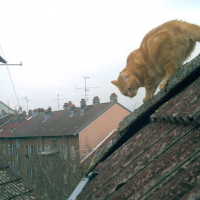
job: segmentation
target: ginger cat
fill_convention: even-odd
[[[137,93],[138,87],[145,87],[146,91],[146,95],[142,102],[145,102],[153,96],[158,86],[162,89],[164,88],[168,80],[178,68],[182,66],[184,61],[189,57],[191,53],[194,49],[196,41],[200,42],[200,26],[177,20],[173,20],[165,23],[152,30],[144,37],[142,42],[139,48],[134,51],[128,56],[127,60],[127,64],[125,68],[120,73],[118,80],[111,81],[111,83],[117,86],[122,94],[129,97],[133,98]],[[161,81],[162,83],[160,86]]]

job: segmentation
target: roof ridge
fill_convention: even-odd
[[[200,54],[192,60],[184,65],[174,74],[172,76],[168,81],[166,87],[150,99],[128,116],[124,118],[119,125],[118,130],[118,134],[114,136],[112,140],[102,149],[98,153],[95,161],[84,174],[87,175],[97,166],[99,162],[101,162],[105,159],[123,144],[136,133],[146,124],[150,123],[150,118],[154,112],[160,108],[160,107],[182,91],[189,85],[193,83],[199,76],[200,72]],[[125,134],[128,132],[126,129],[132,130],[132,134]]]

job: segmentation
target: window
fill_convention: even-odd
[[[57,149],[57,141],[58,140],[54,139],[52,141],[52,149]]]
[[[35,146],[33,145],[26,145],[25,148],[25,152],[28,156],[32,156],[34,154],[35,150]]]
[[[20,147],[20,143],[19,139],[16,139],[16,147],[19,148]]]
[[[3,148],[3,155],[6,155],[6,145],[4,143]]]
[[[15,156],[17,155],[16,146],[17,145],[12,145],[12,155]]]
[[[49,145],[45,145],[44,147],[44,151],[47,152],[49,151]]]
[[[28,164],[26,164],[26,176],[30,177],[34,177],[33,176],[34,169],[33,166],[32,166]]]
[[[20,166],[20,156],[21,155],[17,154],[17,166]]]
[[[13,161],[12,166],[13,170],[16,171],[16,163],[14,162]]]
[[[61,146],[60,153],[61,158],[66,159],[67,159],[67,147],[65,146]]]
[[[30,153],[29,146],[30,145],[26,145],[25,148],[25,152],[27,156],[28,154],[28,157]]]
[[[39,145],[37,147],[37,152],[42,152],[42,147],[43,146]]]
[[[8,155],[11,155],[11,148],[9,144],[8,147]]]
[[[36,146],[32,145],[30,147],[30,155],[33,156],[34,155],[35,147]]]
[[[76,158],[75,147],[73,145],[71,148],[71,156],[72,160],[75,160]]]

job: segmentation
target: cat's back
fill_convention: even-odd
[[[172,20],[172,21],[167,22],[153,29],[146,34],[143,40],[143,43],[146,39],[147,40],[153,36],[154,36],[159,33],[163,33],[164,32],[169,33],[173,31],[177,28],[179,28],[185,24],[185,22],[176,20]]]

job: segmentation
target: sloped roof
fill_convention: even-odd
[[[10,169],[8,165],[6,165],[1,159],[0,161],[0,198],[1,200],[14,199],[18,199],[35,200],[39,200],[40,198],[34,193],[32,188],[31,188],[23,182],[22,178],[15,173]]]
[[[76,108],[76,114],[72,116],[70,110],[66,110],[56,111],[52,112],[52,116],[46,121],[44,121],[44,113],[39,114],[35,117],[28,121],[24,121],[25,125],[22,126],[13,131],[13,134],[10,134],[10,133],[6,135],[2,133],[0,133],[0,137],[26,137],[51,136],[76,135],[82,128],[91,122],[115,104],[117,103],[109,102],[107,103],[103,103],[96,105],[88,105],[87,107],[87,111],[83,114],[81,114],[81,110],[80,108]],[[117,104],[121,106],[118,102]]]
[[[146,199],[150,200],[163,199],[200,199],[200,104],[200,55],[181,68],[171,77],[165,89],[160,92],[123,120],[118,129],[118,134],[101,150],[98,153],[94,159],[95,161],[85,173],[86,178],[90,172],[97,170],[96,167],[98,165],[98,175],[92,180],[88,184],[80,194],[77,199],[91,200],[92,199]]]

